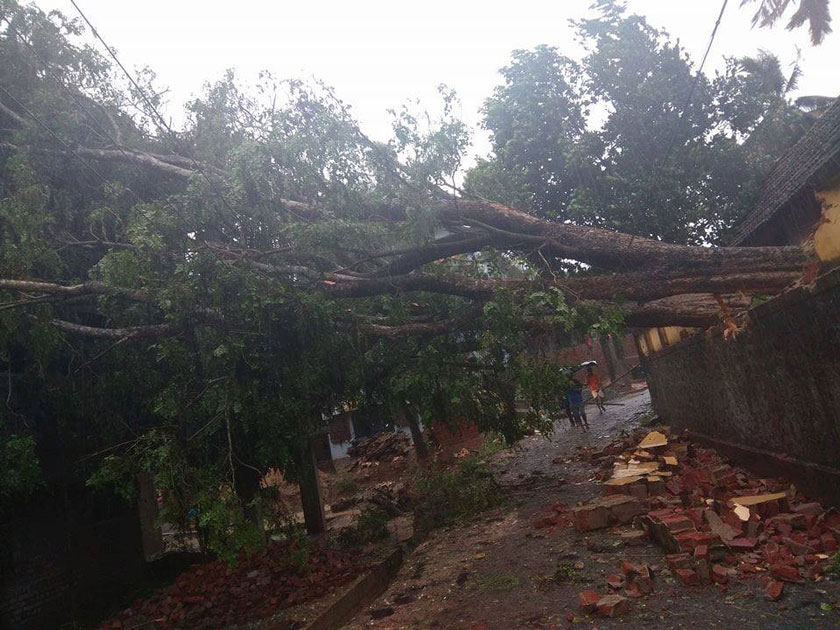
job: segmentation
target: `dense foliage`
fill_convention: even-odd
[[[186,124],[176,134],[160,118],[155,75],[145,70],[134,86],[97,49],[81,43],[81,23],[10,0],[0,0],[0,381],[5,404],[0,406],[0,496],[19,498],[39,480],[38,459],[49,487],[85,483],[131,496],[138,472],[150,472],[164,497],[164,517],[175,524],[197,517],[206,545],[220,553],[261,544],[260,478],[272,467],[294,480],[306,467],[307,440],[338,410],[373,407],[448,422],[469,419],[513,442],[557,412],[568,377],[564,367],[534,351],[541,334],[565,343],[621,329],[625,310],[611,295],[596,302],[564,287],[568,248],[536,234],[511,232],[511,210],[483,204],[470,218],[466,198],[452,196],[470,134],[455,115],[455,94],[442,87],[436,111],[397,110],[390,142],[371,142],[328,86],[264,77],[247,89],[229,72],[188,105]],[[486,111],[497,155],[471,172],[467,188],[546,217],[614,227],[676,241],[701,242],[718,239],[741,211],[771,149],[750,142],[763,125],[775,126],[766,142],[786,142],[774,128],[792,124],[784,93],[739,61],[712,83],[702,80],[683,116],[680,105],[695,79],[683,52],[641,20],[609,14],[579,27],[592,51],[580,68],[549,47],[516,54]],[[626,266],[624,259],[596,249],[580,261]],[[663,155],[673,134],[673,156],[652,168],[640,155]],[[611,111],[600,130],[591,130],[589,110]],[[788,271],[800,263],[799,253],[791,252]],[[639,243],[655,253],[657,243]]]
[[[756,58],[728,59],[725,71],[711,79],[698,72],[683,49],[663,31],[651,27],[643,18],[614,8],[599,19],[577,22],[578,38],[588,53],[578,64],[550,46],[513,52],[511,63],[501,70],[503,82],[485,104],[484,125],[492,134],[493,156],[480,162],[467,176],[466,190],[519,207],[528,207],[538,215],[677,242],[693,244],[725,242],[728,233],[754,202],[761,182],[780,152],[795,141],[814,120],[790,103],[788,96],[799,75],[796,67],[786,76],[776,57],[762,50]]]
[[[443,229],[426,200],[446,197],[440,186],[451,183],[469,139],[464,125],[453,117],[454,94],[442,88],[440,109],[433,117],[407,107],[395,113],[393,141],[370,142],[328,87],[266,77],[246,92],[230,72],[189,105],[186,127],[176,136],[157,123],[155,110],[142,97],[158,93],[151,73],[142,74],[139,92],[96,49],[76,44],[80,23],[6,0],[0,4],[0,224],[0,277],[87,287],[73,295],[7,290],[0,315],[0,358],[4,374],[2,463],[20,470],[3,485],[3,494],[24,490],[40,455],[45,474],[53,483],[80,480],[131,496],[138,471],[151,472],[165,497],[165,519],[178,523],[196,513],[210,547],[219,551],[259,542],[246,517],[258,512],[260,476],[274,466],[293,478],[299,472],[301,445],[339,408],[372,406],[419,409],[426,419],[474,418],[514,441],[552,407],[565,377],[560,367],[525,355],[524,315],[556,318],[565,337],[579,334],[600,321],[600,309],[567,306],[561,293],[545,299],[508,293],[477,308],[465,298],[422,293],[341,300],[325,295],[312,274],[347,268],[347,275],[379,270],[378,260],[364,262],[368,252],[422,246]],[[525,273],[524,262],[507,253],[487,253],[456,258],[448,264],[475,278]],[[434,336],[370,334],[445,317],[459,318],[449,333]],[[533,392],[529,416],[517,417],[512,403],[525,392]],[[385,217],[399,208],[399,222]]]

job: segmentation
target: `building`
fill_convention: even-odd
[[[800,140],[781,156],[764,182],[756,206],[738,228],[730,246],[772,246],[812,244],[820,260],[827,263],[840,257],[840,99],[836,99]],[[663,327],[637,331],[636,336],[639,352],[643,356],[657,352],[694,334],[698,329],[679,327]]]
[[[757,205],[740,226],[731,244],[742,246],[763,246],[803,244],[813,239],[821,260],[830,260],[840,255],[839,245],[832,234],[840,217],[840,98],[838,98],[792,148],[786,151],[775,164],[762,187]]]
[[[820,264],[817,276],[747,311],[738,336],[725,338],[718,326],[644,356],[653,406],[666,424],[689,431],[692,436],[750,464],[760,472],[787,476],[810,495],[840,506],[840,339],[840,248],[840,100],[836,101],[798,142],[781,156],[763,186],[758,204],[738,230],[733,243],[745,246],[800,244],[813,249]]]

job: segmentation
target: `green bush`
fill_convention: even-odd
[[[419,478],[416,488],[420,501],[419,507],[415,513],[415,526],[422,531],[426,531],[451,524],[459,520],[469,518],[499,504],[502,498],[501,490],[485,465],[476,458],[472,457],[462,461],[454,470],[441,472]]]
[[[828,567],[826,571],[833,579],[840,579],[840,552],[836,552],[832,558],[831,563]]]
[[[359,485],[355,479],[350,476],[340,476],[336,482],[336,489],[340,495],[345,496],[353,495],[359,491]]]
[[[358,547],[387,537],[389,533],[387,526],[389,515],[379,507],[371,506],[366,506],[362,511],[355,525],[350,527],[343,528],[337,535],[336,541],[340,547],[347,548]]]

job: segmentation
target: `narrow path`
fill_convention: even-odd
[[[686,588],[656,570],[663,567],[663,551],[652,545],[623,547],[616,529],[579,535],[571,526],[537,530],[535,520],[551,513],[551,506],[559,502],[569,507],[602,494],[592,475],[594,468],[577,456],[581,447],[601,447],[625,431],[637,428],[636,414],[650,406],[647,391],[618,399],[623,406],[610,406],[604,415],[589,410],[591,432],[583,433],[561,420],[550,438],[535,436],[524,441],[520,448],[498,454],[492,464],[498,481],[507,488],[508,499],[504,505],[474,521],[435,532],[410,556],[386,594],[345,627],[351,629],[510,630],[579,627],[607,628],[636,627],[652,630],[683,628],[737,628],[741,630],[784,630],[840,627],[840,614],[830,606],[840,604],[840,583],[789,585],[781,602],[767,602],[757,581],[734,581],[725,589],[713,586]],[[577,596],[581,590],[594,589],[606,594],[606,575],[619,572],[621,560],[649,563],[655,570],[654,594],[634,601],[628,615],[613,619],[588,617],[577,610]],[[560,584],[553,577],[558,573],[565,578]]]

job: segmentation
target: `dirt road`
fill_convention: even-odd
[[[588,411],[591,429],[587,434],[568,426],[567,420],[558,421],[553,436],[528,438],[518,449],[497,454],[492,463],[498,482],[506,487],[508,498],[504,505],[471,522],[435,532],[410,555],[388,592],[347,626],[352,629],[516,630],[577,627],[669,629],[682,628],[728,628],[766,630],[840,628],[840,582],[788,584],[781,602],[767,601],[757,580],[731,580],[727,587],[708,586],[684,587],[662,570],[664,553],[652,544],[627,547],[620,542],[617,529],[580,534],[570,527],[535,529],[534,521],[549,513],[552,505],[561,502],[570,507],[601,494],[598,484],[592,479],[593,467],[575,456],[581,446],[601,446],[637,425],[636,414],[649,406],[649,395],[645,392],[615,401],[623,406],[610,406],[602,416],[595,410]],[[644,562],[655,568],[654,594],[632,601],[631,611],[617,619],[586,616],[577,610],[578,592],[589,589],[607,593],[606,575],[618,573],[621,560]]]

